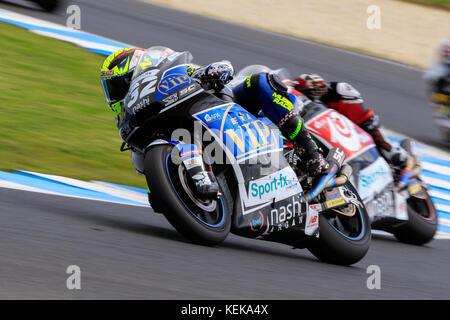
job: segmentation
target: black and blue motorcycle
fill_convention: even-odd
[[[360,261],[368,251],[371,239],[371,228],[367,212],[356,190],[349,181],[352,171],[348,165],[344,165],[344,152],[338,148],[331,149],[327,157],[332,166],[329,174],[313,179],[302,172],[300,159],[289,148],[285,148],[281,135],[267,124],[267,120],[254,116],[237,104],[205,90],[186,73],[193,56],[188,52],[168,53],[160,48],[149,48],[137,63],[130,87],[119,122],[121,136],[128,146],[145,154],[144,168],[149,190],[149,201],[154,211],[162,213],[179,232],[192,242],[205,245],[216,245],[225,240],[229,232],[241,236],[283,243],[298,248],[306,248],[322,261],[336,264],[349,265]],[[199,156],[206,167],[213,172],[220,187],[218,199],[206,200],[198,196],[187,174],[189,167]]]

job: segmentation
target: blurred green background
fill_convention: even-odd
[[[130,152],[119,152],[121,140],[114,122],[114,115],[106,104],[99,78],[99,69],[105,57],[85,50],[74,45],[38,35],[8,24],[0,23],[0,112],[3,118],[0,128],[0,170],[7,171],[18,169],[58,175],[85,180],[99,180],[145,188],[145,178],[136,174],[130,160]]]

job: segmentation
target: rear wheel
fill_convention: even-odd
[[[335,264],[344,265],[351,265],[361,260],[366,254],[369,248],[371,240],[371,228],[367,212],[364,206],[360,207],[350,204],[343,208],[333,209],[320,213],[319,218],[319,238],[312,240],[308,247],[309,251],[322,261]],[[349,182],[345,187],[354,194],[361,203],[363,203],[360,198],[355,189]]]
[[[436,233],[438,222],[437,212],[431,199],[427,191],[423,189],[423,196],[411,196],[407,201],[408,216],[409,218],[407,223],[396,228],[393,232],[394,235],[399,241],[416,245],[422,245],[431,241]]]
[[[145,156],[145,175],[150,192],[152,201],[158,202],[154,206],[159,208],[167,219],[175,229],[188,239],[195,243],[206,245],[215,245],[221,243],[227,236],[230,230],[231,224],[231,218],[225,202],[222,197],[216,200],[211,200],[205,201],[198,198],[190,189],[186,174],[186,171],[183,164],[176,164],[172,161],[171,152],[178,152],[173,146],[165,145],[159,145],[150,149]]]

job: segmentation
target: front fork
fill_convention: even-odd
[[[213,172],[211,165],[206,165],[204,161],[203,162],[202,149],[198,145],[194,144],[186,144],[178,141],[158,139],[154,141],[146,147],[144,154],[152,147],[156,145],[166,144],[174,146],[179,152],[180,154],[172,153],[172,161],[177,164],[182,163],[185,168],[187,173],[191,179],[196,175],[202,172],[206,173],[208,178],[213,182],[217,182],[217,181]]]

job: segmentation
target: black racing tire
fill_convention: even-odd
[[[158,145],[149,149],[146,154],[144,162],[145,168],[145,174],[148,186],[151,193],[151,198],[157,200],[159,208],[163,208],[162,212],[171,225],[186,238],[197,244],[212,246],[216,245],[224,241],[230,231],[231,225],[231,217],[225,200],[221,197],[217,200],[216,209],[210,214],[203,210],[192,201],[184,190],[179,176],[177,173],[182,165],[173,163],[171,155],[172,150],[177,150],[170,145]],[[214,216],[217,221],[204,221],[212,218],[209,216]]]
[[[326,211],[319,214],[319,238],[311,240],[307,247],[310,252],[320,260],[327,263],[342,265],[351,265],[358,262],[365,256],[369,249],[371,241],[371,227],[369,218],[365,206],[359,207],[356,207],[356,211],[353,217],[346,217],[332,210]],[[349,231],[347,235],[345,230],[340,231],[336,225],[338,218],[341,225],[348,225]],[[356,195],[359,201],[363,203],[355,189],[349,182],[345,186]]]
[[[36,3],[40,6],[45,10],[50,12],[55,10],[59,7],[60,1],[61,0],[31,0]]]
[[[437,230],[438,222],[438,217],[436,209],[427,191],[424,190],[425,199],[420,199],[412,196],[407,200],[408,222],[400,226],[393,230],[393,234],[399,241],[410,244],[417,245],[424,245],[432,240]]]

